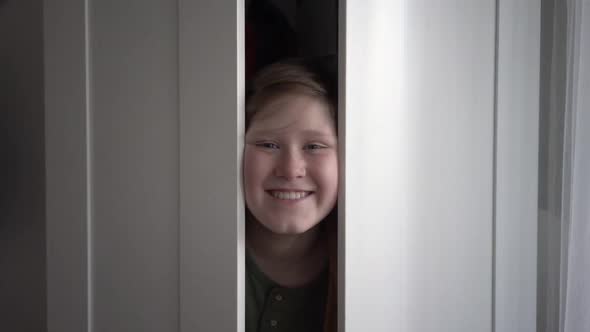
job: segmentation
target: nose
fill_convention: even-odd
[[[275,168],[275,176],[287,179],[288,180],[304,177],[306,174],[306,163],[304,157],[301,152],[297,151],[289,151],[287,150],[280,154],[278,162]]]

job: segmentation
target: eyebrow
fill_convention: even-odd
[[[306,135],[318,137],[335,137],[338,135],[333,135],[333,134],[322,131],[310,129],[306,129],[308,130],[302,130],[303,134]],[[276,128],[278,129],[257,130],[253,130],[254,133],[260,135],[275,134],[279,132],[283,131],[284,128]]]
[[[314,130],[303,130],[304,134],[312,136],[325,136],[329,137],[338,136],[333,134],[322,131]]]

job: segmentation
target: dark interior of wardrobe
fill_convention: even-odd
[[[246,81],[250,80],[256,72],[265,66],[280,60],[296,57],[337,56],[338,46],[338,0],[245,0],[245,47]]]

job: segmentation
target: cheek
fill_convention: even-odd
[[[257,177],[255,163],[256,165],[256,159],[255,154],[250,151],[246,149],[244,154],[243,167],[243,180],[246,192],[249,192],[253,182],[255,182]]]
[[[338,191],[338,165],[337,156],[329,156],[321,161],[321,166],[318,170],[318,175],[322,185],[324,192],[329,200],[336,200]]]
[[[243,180],[246,193],[255,191],[258,185],[259,187],[265,176],[268,172],[267,167],[268,169],[269,162],[264,160],[268,158],[266,158],[260,153],[251,149],[246,148],[244,153],[243,170]]]

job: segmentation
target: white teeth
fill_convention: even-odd
[[[271,193],[275,198],[289,200],[294,200],[303,198],[309,195],[309,193],[307,192],[290,192],[276,191],[272,191]]]

